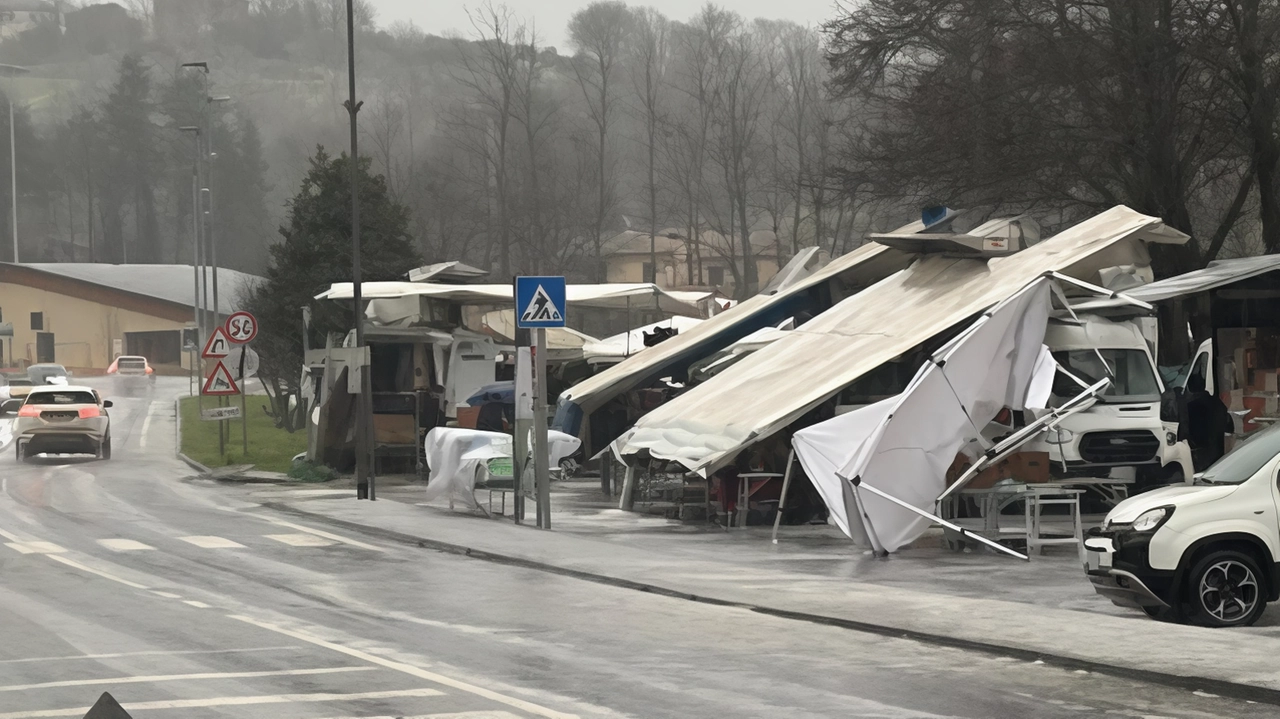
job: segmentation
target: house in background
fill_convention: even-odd
[[[686,240],[687,231],[682,228],[664,228],[652,239],[658,266],[655,282],[664,289],[703,289],[716,290],[726,296],[735,296],[743,266],[740,239],[727,237],[712,230],[701,231],[697,243]],[[602,244],[607,282],[645,282],[651,275],[651,245],[649,232],[627,230],[608,237]],[[770,230],[756,230],[751,233],[753,259],[758,275],[758,286],[763,286],[777,273],[779,265],[777,236]]]
[[[8,39],[44,24],[56,24],[61,32],[65,32],[64,18],[61,3],[44,0],[0,0],[0,40]]]

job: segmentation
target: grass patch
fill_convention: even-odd
[[[264,413],[269,401],[266,396],[248,396],[246,402],[248,425],[248,453],[243,453],[241,419],[218,422],[200,420],[198,397],[183,397],[180,401],[182,439],[182,452],[192,459],[208,467],[214,467],[252,463],[258,470],[284,472],[290,471],[293,456],[307,449],[307,434],[305,430],[289,433],[274,426],[273,420]],[[226,425],[228,433],[225,456],[219,454],[218,424]],[[205,408],[216,406],[217,398],[204,398]],[[229,401],[239,404],[239,397],[231,397]]]

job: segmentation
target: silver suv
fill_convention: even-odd
[[[17,418],[13,430],[18,461],[25,461],[39,454],[58,453],[93,454],[102,459],[111,459],[110,419],[106,411],[113,405],[92,388],[76,386],[46,386],[33,388],[18,407],[18,399],[3,404],[4,413],[16,412]]]

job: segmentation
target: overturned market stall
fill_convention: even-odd
[[[1144,215],[1119,205],[1018,253],[988,260],[942,254],[925,254],[905,269],[847,299],[712,379],[650,412],[616,442],[618,454],[630,462],[650,457],[671,460],[704,477],[733,461],[744,448],[773,436],[871,371],[973,317],[1010,296],[1046,271],[1059,271],[1071,277],[1096,282],[1100,269],[1122,265],[1149,266],[1148,243],[1185,243],[1189,236],[1166,226],[1159,218]]]

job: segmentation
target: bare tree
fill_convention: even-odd
[[[660,128],[669,65],[668,30],[669,20],[652,7],[633,10],[634,42],[632,46],[631,79],[636,100],[642,115],[647,167],[648,212],[650,223],[650,263],[651,273],[647,280],[656,283],[658,270],[656,250],[656,237],[658,229],[656,166]]]
[[[605,266],[601,257],[600,248],[606,220],[615,202],[614,173],[609,165],[609,133],[615,108],[617,93],[615,82],[631,17],[624,2],[620,0],[597,0],[573,15],[569,28],[570,41],[579,51],[573,67],[579,87],[586,102],[589,116],[597,134],[597,206],[592,238],[596,252],[596,279],[604,282]]]
[[[471,124],[478,119],[482,124],[483,147],[473,147],[487,162],[494,186],[499,271],[503,278],[511,274],[510,171],[510,127],[518,86],[521,49],[516,41],[522,32],[523,25],[516,20],[508,8],[487,2],[477,10],[468,12],[476,38],[472,44],[458,42],[461,68],[454,73],[453,79],[468,92],[474,108],[480,110],[480,118],[472,111],[453,118],[464,125],[462,134],[470,136]],[[492,240],[495,233],[489,232],[490,250],[486,252],[486,260],[492,260]]]

